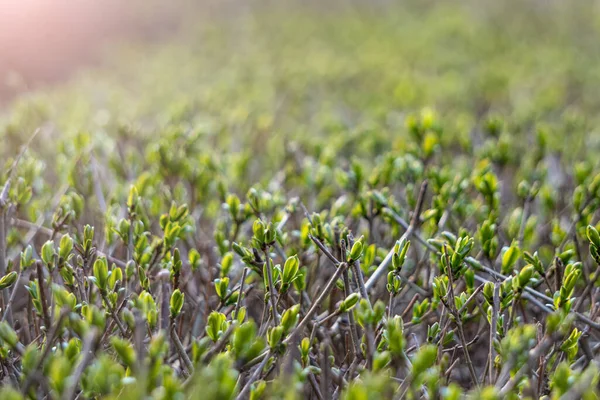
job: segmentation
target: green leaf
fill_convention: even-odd
[[[108,275],[108,266],[106,258],[102,257],[97,259],[94,263],[93,268],[93,274],[95,278],[95,283],[101,291],[106,291],[107,287]]]
[[[170,301],[170,312],[171,318],[175,318],[178,316],[182,309],[184,303],[184,299],[185,295],[178,289],[177,289],[172,293]]]
[[[0,290],[2,290],[8,288],[14,284],[17,280],[18,276],[17,272],[13,271],[6,275],[1,278],[0,279]]]
[[[509,274],[515,264],[519,258],[520,254],[518,247],[514,245],[507,249],[504,253],[502,257],[501,270],[503,274]]]

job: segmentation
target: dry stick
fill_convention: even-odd
[[[269,296],[272,309],[272,314],[275,325],[279,325],[279,317],[277,311],[277,302],[275,296],[275,290],[273,282],[273,278],[271,266],[271,262],[270,257],[268,253],[268,249],[265,248],[264,251],[268,281],[269,289]]]
[[[468,345],[465,337],[461,318],[456,307],[454,295],[454,282],[448,248],[445,253],[446,263],[448,271],[447,275],[449,279],[449,283],[448,294],[450,298],[449,301],[449,311],[454,315],[463,351],[471,377],[475,386],[479,386],[478,378],[473,366],[468,349]]]
[[[320,305],[329,294],[329,293],[333,288],[340,277],[347,267],[347,263],[341,263],[332,277],[331,277],[326,286],[306,314],[292,333],[288,338],[293,337],[297,333],[302,331],[302,330],[308,323]],[[287,339],[283,342],[287,344]]]
[[[494,343],[496,338],[497,330],[497,319],[500,305],[499,296],[500,284],[494,284],[493,305],[490,328],[490,339],[489,348],[488,365],[489,369],[488,374],[488,382],[490,385],[493,384],[494,378],[494,366],[495,352]]]
[[[399,240],[401,242],[410,238],[417,227],[420,217],[421,208],[422,208],[428,184],[426,179],[421,185],[415,209],[410,224],[405,232]],[[365,289],[368,291],[374,287],[380,278],[386,274],[388,266],[392,259],[394,252],[394,248],[392,247],[386,256],[365,284]]]
[[[40,294],[40,300],[42,308],[42,312],[45,326],[46,324],[46,329],[50,329],[51,323],[50,317],[48,313],[48,306],[44,287],[43,283],[44,283],[42,264],[39,260],[36,263],[38,281],[38,285]]]
[[[238,315],[243,299],[244,289],[244,285],[248,269],[249,268],[245,267],[244,268],[241,279],[239,293],[235,308],[234,318],[236,318],[237,320]]]
[[[117,313],[103,290],[100,290],[100,294],[106,305],[112,318],[115,322],[117,324],[118,328],[124,338],[128,334],[126,329],[123,325]]]
[[[192,362],[187,354],[183,345],[176,331],[176,325],[173,320],[173,322],[171,325],[171,337],[175,344],[176,349],[183,360],[189,375],[192,375],[194,371],[194,367]]]
[[[314,374],[310,373],[308,375],[309,381],[318,400],[324,400],[323,396],[320,390],[317,382],[315,378]]]
[[[252,384],[257,380],[265,366],[271,355],[270,350],[259,365],[255,370],[246,383],[236,398],[236,400],[241,400],[246,398],[251,389]]]
[[[324,400],[331,400],[331,390],[330,373],[331,375],[329,360],[329,347],[327,341],[321,345],[321,378],[320,382],[321,386],[321,392],[323,396]]]
[[[85,336],[82,352],[83,356],[79,362],[73,374],[69,378],[67,387],[62,398],[65,400],[71,400],[75,398],[75,393],[77,389],[81,376],[94,357],[94,352],[93,350],[96,346],[96,342],[99,335],[97,329],[93,329]]]

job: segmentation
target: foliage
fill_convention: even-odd
[[[376,2],[351,6],[335,3],[331,12],[315,4],[265,7],[261,2],[180,32],[180,41],[156,46],[149,56],[133,49],[123,53],[117,71],[99,68],[62,87],[25,96],[11,105],[3,123],[0,186],[0,358],[1,398],[215,398],[445,398],[595,398],[598,394],[600,239],[599,233],[600,173],[596,110],[598,105],[595,43],[587,43],[600,27],[591,1],[574,7],[557,2],[408,2],[397,5]]]

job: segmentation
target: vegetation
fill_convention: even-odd
[[[597,398],[600,342],[600,177],[598,119],[597,43],[600,18],[596,4],[524,1],[411,1],[396,5],[380,2],[323,5],[255,4],[218,10],[165,44],[120,50],[101,68],[88,72],[57,88],[22,95],[8,107],[3,121],[0,186],[0,398],[195,398],[220,399],[303,398],[324,399]]]

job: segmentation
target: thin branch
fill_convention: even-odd
[[[413,213],[411,222],[406,231],[399,240],[401,242],[410,238],[413,234],[419,222],[421,210],[423,205],[428,184],[426,180],[421,185],[415,209]],[[365,284],[365,289],[368,291],[372,289],[376,284],[386,273],[394,253],[394,248],[392,247],[384,259],[370,277]]]

